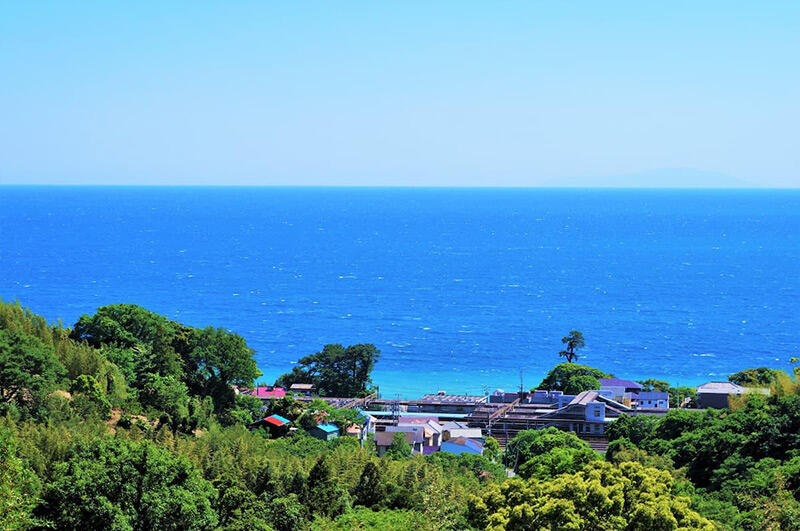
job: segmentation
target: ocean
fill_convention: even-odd
[[[582,330],[587,344],[580,361],[626,378],[660,378],[679,385],[699,384],[754,365],[789,369],[789,357],[800,355],[800,191],[758,190],[442,189],[430,188],[40,187],[0,186],[0,298],[17,300],[37,313],[70,326],[82,315],[108,303],[135,303],[192,326],[222,326],[243,335],[254,350],[266,383],[292,368],[292,363],[330,343],[375,343],[382,353],[372,377],[384,395],[411,397],[438,390],[471,394],[534,387],[550,367],[559,362],[560,338],[573,329]]]

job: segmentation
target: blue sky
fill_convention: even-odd
[[[0,183],[428,185],[628,185],[657,186],[705,184],[800,187],[800,152],[797,129],[800,122],[800,2],[466,2],[130,2],[17,2],[2,2],[0,14]]]

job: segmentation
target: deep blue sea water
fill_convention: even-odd
[[[692,385],[752,366],[788,367],[788,358],[800,354],[800,191],[644,191],[620,190],[42,187],[1,187],[0,192],[0,298],[17,299],[36,312],[71,325],[80,316],[108,303],[133,302],[188,324],[224,326],[243,335],[255,350],[265,381],[291,369],[291,363],[329,343],[375,342],[383,353],[373,377],[383,393],[411,396],[443,389],[455,393],[482,393],[484,389],[517,388],[522,369],[526,388],[535,385],[548,368],[559,361],[560,338],[572,329],[582,330],[588,342],[583,361],[626,378],[654,377]]]

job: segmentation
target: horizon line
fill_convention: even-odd
[[[722,191],[795,191],[800,190],[800,186],[758,186],[750,185],[736,186],[636,186],[588,185],[439,185],[435,184],[417,185],[390,184],[382,185],[360,184],[218,184],[214,183],[196,184],[153,183],[5,183],[0,182],[0,188],[22,187],[37,188],[220,188],[263,188],[286,189],[320,188],[341,189],[449,189],[453,190],[462,189],[512,189],[531,190],[535,189],[550,190],[646,190],[707,191],[715,190]]]

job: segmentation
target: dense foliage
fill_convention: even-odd
[[[770,397],[757,394],[748,395],[730,410],[675,410],[660,418],[643,416],[622,417],[609,427],[608,434],[612,441],[606,456],[611,462],[626,459],[649,463],[664,469],[677,470],[688,479],[678,489],[696,498],[696,504],[706,516],[726,522],[732,528],[757,529],[771,528],[800,529],[800,397],[794,384],[790,382],[782,388],[774,387]]]
[[[562,391],[566,394],[573,395],[577,394],[583,391],[600,388],[599,379],[612,376],[598,369],[586,366],[568,362],[557,365],[551,370],[537,387],[537,389],[556,390]]]
[[[469,503],[469,522],[476,527],[493,531],[555,529],[597,530],[604,529],[629,529],[642,530],[677,529],[714,530],[713,524],[692,510],[690,499],[672,494],[673,478],[668,472],[643,467],[640,463],[626,462],[618,466],[596,460],[575,474],[564,474],[550,480],[527,480],[515,479],[489,486],[481,495],[471,497]]]
[[[751,387],[769,387],[775,383],[781,372],[777,370],[765,367],[758,367],[744,370],[729,376],[729,381],[742,386]]]
[[[202,397],[210,396],[217,412],[231,408],[234,402],[233,385],[250,386],[260,374],[252,356],[252,351],[241,336],[223,329],[210,327],[199,329],[186,326],[132,304],[119,304],[101,307],[94,315],[82,315],[69,336],[74,339],[83,341],[96,348],[111,347],[114,361],[128,375],[134,377],[128,383],[136,389],[142,389],[148,382],[152,383],[153,376],[173,379],[182,382],[191,394]],[[121,353],[112,349],[127,349],[131,355]]]
[[[276,385],[287,387],[294,383],[313,383],[321,396],[353,397],[366,395],[371,391],[372,383],[370,376],[373,368],[379,356],[380,351],[373,344],[359,344],[346,347],[339,344],[327,344],[321,352],[301,358],[291,372],[283,375],[276,381]]]
[[[561,474],[577,472],[590,462],[599,459],[599,455],[573,433],[562,431],[553,427],[537,430],[526,430],[519,433],[510,441],[506,453],[509,466],[523,478],[547,479]]]
[[[520,431],[503,453],[494,439],[487,438],[485,455],[456,455],[439,452],[425,457],[414,455],[401,434],[383,458],[376,455],[374,442],[344,436],[325,443],[305,433],[319,422],[332,422],[344,429],[359,421],[353,411],[334,409],[323,401],[273,400],[264,410],[259,400],[233,392],[232,385],[251,385],[258,372],[243,338],[222,329],[188,327],[133,305],[113,305],[81,318],[72,330],[52,325],[16,304],[0,304],[0,529],[211,529],[265,531],[349,529],[445,530],[610,529],[800,529],[800,400],[796,380],[783,373],[774,376],[772,396],[752,395],[734,403],[730,411],[674,411],[663,417],[624,416],[609,426],[611,443],[604,459],[574,434],[551,429]],[[333,393],[369,392],[369,373],[378,353],[371,345],[334,348],[304,366],[320,389]],[[541,387],[574,391],[587,379],[605,376],[601,371],[570,363],[556,366]],[[270,412],[286,416],[298,430],[276,434],[255,421]]]

